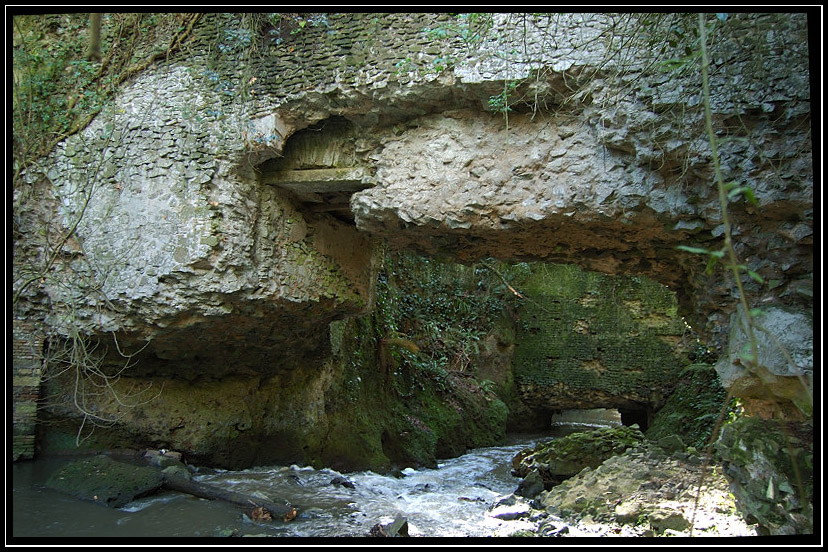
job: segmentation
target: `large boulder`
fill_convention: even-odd
[[[556,485],[562,481],[579,473],[585,468],[595,468],[609,458],[622,453],[628,448],[639,444],[645,438],[637,427],[622,426],[615,428],[601,428],[586,432],[574,433],[562,438],[543,443],[532,449],[525,449],[513,459],[513,474],[524,477],[534,470],[540,474],[546,488]]]
[[[754,315],[753,331],[748,331],[742,307],[733,314],[727,354],[715,365],[724,386],[744,401],[750,413],[764,417],[778,417],[780,413],[789,417],[813,416],[813,321],[811,315],[776,306],[769,306]],[[752,338],[756,343],[758,359],[755,366],[742,359],[743,355],[750,353]],[[783,413],[778,411],[791,403],[801,412],[795,414],[789,406]]]
[[[698,456],[671,455],[652,443],[645,442],[607,460],[595,469],[588,468],[557,486],[540,494],[535,500],[538,507],[545,508],[548,513],[568,520],[589,521],[623,525],[642,535],[648,535],[676,533],[717,536],[724,534],[749,536],[757,534],[755,528],[745,522],[737,510],[726,480],[720,471],[705,465]],[[698,485],[703,471],[705,486],[697,502]]]
[[[47,487],[69,494],[78,498],[113,507],[121,507],[139,497],[154,493],[161,488],[163,481],[161,470],[145,465],[135,465],[117,461],[105,455],[97,455],[93,457],[72,462],[55,471],[46,482]]]

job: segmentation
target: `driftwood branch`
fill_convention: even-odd
[[[288,504],[271,501],[263,498],[227,490],[214,486],[194,481],[187,477],[176,475],[175,471],[164,470],[162,474],[162,488],[192,495],[201,498],[212,500],[219,500],[239,506],[253,509],[249,513],[250,517],[256,521],[271,521],[275,519],[280,519],[285,522],[293,520],[297,514],[297,510]],[[181,461],[181,453],[175,451],[159,450],[147,450],[143,455],[144,459],[152,465],[162,468],[166,466],[177,466],[185,468]]]
[[[164,474],[163,488],[185,493],[201,498],[213,500],[219,500],[246,507],[264,508],[274,519],[278,518],[284,521],[290,521],[297,515],[296,509],[288,505],[262,499],[257,497],[223,489],[213,486],[197,482],[173,475]]]

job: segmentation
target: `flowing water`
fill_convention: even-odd
[[[210,501],[175,492],[167,492],[134,501],[122,508],[114,509],[79,500],[48,489],[44,484],[51,473],[68,459],[46,459],[17,463],[12,466],[12,537],[208,537],[232,534],[283,537],[320,537],[365,536],[376,523],[389,524],[399,515],[407,519],[409,536],[447,537],[452,536],[489,536],[508,533],[526,526],[526,521],[506,521],[493,517],[490,507],[499,498],[514,492],[519,480],[511,475],[511,458],[521,450],[551,435],[512,437],[506,445],[472,450],[460,457],[441,461],[435,469],[405,469],[396,476],[377,474],[369,471],[343,474],[330,470],[296,466],[258,467],[239,471],[201,470],[193,477],[202,482],[235,491],[290,502],[300,513],[292,522],[254,522],[246,515],[243,508],[218,501]],[[337,477],[345,477],[354,487],[332,483]]]

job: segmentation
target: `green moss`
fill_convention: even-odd
[[[727,457],[733,462],[743,466],[749,465],[759,458],[764,458],[790,481],[797,481],[797,473],[809,475],[813,473],[813,455],[810,442],[798,438],[784,423],[774,420],[766,420],[753,417],[743,417],[729,424],[718,447],[727,449]],[[768,482],[762,482],[765,487]]]
[[[586,432],[580,432],[540,444],[533,449],[524,450],[520,455],[520,462],[516,472],[524,478],[532,469],[538,469],[544,479],[548,483],[559,482],[559,480],[577,474],[586,467],[594,469],[611,457],[622,453],[628,448],[638,445],[644,438],[643,434],[636,428],[625,426],[614,428],[601,428]]]
[[[621,426],[614,428],[601,428],[585,432],[577,432],[555,440],[544,443],[537,450],[538,454],[568,459],[583,456],[586,450],[601,451],[621,451],[640,443],[644,437],[640,431],[630,426]]]
[[[675,297],[668,289],[643,277],[624,276],[614,277],[582,271],[572,266],[543,264],[535,266],[522,286],[532,301],[525,302],[520,308],[515,358],[516,378],[519,382],[545,386],[561,383],[578,388],[598,389],[613,394],[617,394],[669,384],[688,361],[660,336],[681,336],[684,322],[676,318],[677,304]],[[599,371],[590,371],[584,367],[593,367]]]
[[[538,536],[534,531],[526,529],[523,529],[512,532],[507,536],[515,538],[526,537],[536,537]]]
[[[411,256],[397,256],[386,260],[387,270],[379,274],[374,312],[369,316],[340,321],[332,331],[333,349],[340,379],[334,386],[342,391],[332,396],[326,407],[330,425],[317,435],[322,452],[317,457],[355,468],[383,470],[391,466],[435,466],[438,458],[456,456],[470,448],[496,444],[504,435],[508,409],[491,388],[484,390],[474,376],[475,344],[492,329],[502,310],[499,296],[477,292],[481,274],[474,269]],[[470,360],[465,371],[456,370],[451,360],[462,355]],[[408,347],[388,347],[391,338],[413,345]]]
[[[503,438],[508,410],[504,402],[496,397],[484,394],[475,381],[462,379],[466,381],[450,381],[448,392],[440,392],[428,386],[423,390],[418,392],[408,403],[409,412],[421,423],[420,430],[427,432],[433,443],[433,449],[429,451],[432,458],[452,457],[464,453],[467,449],[493,445]]]
[[[340,266],[330,258],[322,254],[318,250],[304,242],[296,242],[285,245],[287,255],[286,264],[292,265],[295,278],[302,283],[308,283],[313,282],[314,287],[318,286],[321,290],[320,295],[325,298],[333,299],[337,303],[354,303],[360,306],[364,304],[364,300],[354,288],[350,285],[349,280],[342,271]]]
[[[677,435],[687,444],[700,450],[706,447],[713,429],[727,398],[727,392],[722,386],[718,374],[713,366],[708,364],[691,364],[683,370],[674,390],[667,398],[663,407],[657,411],[652,425],[647,431],[647,437],[655,441],[670,435]],[[728,413],[734,412],[735,405],[727,405]]]
[[[138,497],[151,493],[160,488],[162,484],[162,475],[160,470],[147,466],[135,466],[115,461],[106,456],[99,455],[89,459],[81,460],[64,465],[47,480],[47,487],[87,500],[113,507],[121,507]]]

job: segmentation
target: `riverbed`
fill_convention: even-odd
[[[504,445],[471,450],[459,457],[440,461],[437,468],[406,468],[393,475],[383,475],[368,471],[343,474],[329,469],[315,469],[305,466],[267,466],[235,471],[200,469],[194,476],[197,480],[231,490],[288,502],[300,512],[293,521],[252,521],[243,508],[216,501],[210,501],[175,492],[165,492],[134,501],[117,510],[75,499],[44,487],[49,475],[69,460],[52,458],[17,463],[12,466],[12,533],[14,537],[209,537],[236,536],[299,537],[333,537],[366,536],[375,524],[388,524],[399,516],[406,518],[409,537],[477,537],[502,535],[531,526],[528,521],[498,519],[490,509],[497,500],[514,492],[519,480],[511,474],[511,458],[522,449],[550,436],[510,436]]]
[[[513,497],[520,480],[511,474],[511,460],[520,450],[570,433],[600,427],[592,424],[565,424],[540,435],[512,435],[501,445],[470,450],[460,457],[441,460],[436,468],[405,468],[393,474],[380,474],[369,471],[346,473],[306,466],[264,466],[235,471],[195,468],[194,479],[216,487],[293,505],[299,514],[291,522],[251,520],[254,504],[247,508],[170,491],[137,500],[117,509],[79,500],[44,486],[52,473],[73,458],[45,458],[12,465],[11,538],[103,538],[170,537],[209,538],[216,537],[331,538],[368,536],[376,526],[391,526],[395,520],[406,520],[405,531],[409,537],[505,537],[517,535],[564,537],[638,537],[655,536],[647,524],[593,520],[590,515],[564,520],[547,511],[531,509],[529,501]],[[655,463],[668,470],[665,481],[652,480],[638,490],[639,498],[651,505],[681,511],[695,523],[688,531],[664,530],[663,536],[755,537],[757,527],[747,524],[737,511],[723,476],[711,472],[699,501],[693,500],[700,467],[671,458],[639,452],[616,461],[623,472],[608,471],[605,482],[577,492],[585,495],[612,488],[618,478],[641,462]],[[618,503],[635,498],[621,495],[612,498]]]

